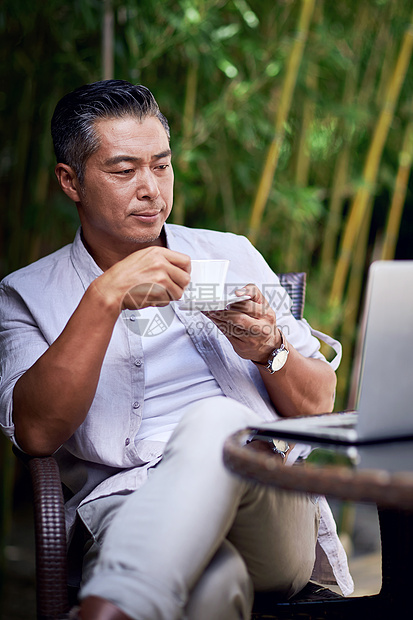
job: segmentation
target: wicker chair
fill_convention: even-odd
[[[32,481],[33,493],[36,561],[37,616],[38,620],[48,620],[67,619],[73,601],[67,586],[67,556],[64,511],[64,501],[58,466],[53,457],[25,458]],[[299,618],[324,617],[319,615],[313,616],[311,612],[307,612],[308,606],[314,604],[320,614],[320,602],[326,599],[343,598],[324,587],[310,583],[298,595],[289,601],[281,601],[275,593],[258,593],[255,599],[252,620],[264,618]],[[282,286],[286,289],[292,300],[292,313],[298,319],[302,318],[305,299],[306,273],[285,273],[279,275]],[[19,452],[19,458],[23,458]]]

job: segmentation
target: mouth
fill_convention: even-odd
[[[131,215],[139,220],[139,221],[149,223],[154,222],[159,218],[161,211],[159,210],[157,211],[150,211],[146,212],[132,213]]]

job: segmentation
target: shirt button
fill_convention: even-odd
[[[127,438],[125,440],[125,446],[128,446],[130,444],[130,440],[131,439]]]
[[[142,365],[142,361],[140,359],[136,359],[134,363],[136,365],[134,366],[141,367]]]
[[[133,408],[136,409],[138,409],[140,406],[139,402],[134,402],[133,404]]]
[[[130,315],[130,321],[134,321],[136,320],[136,316],[134,315]]]

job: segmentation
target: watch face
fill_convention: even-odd
[[[289,449],[289,445],[285,440],[279,439],[273,439],[272,441],[274,446],[276,450],[282,453],[284,453]]]
[[[285,349],[279,349],[275,357],[273,359],[271,363],[271,368],[272,372],[274,372],[280,370],[284,365],[286,363],[289,352]]]

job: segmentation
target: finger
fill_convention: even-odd
[[[246,335],[253,335],[259,332],[260,321],[255,319],[247,314],[243,313],[227,311],[219,311],[211,313],[204,313],[218,326],[225,326],[229,334],[231,331]]]
[[[269,308],[269,304],[263,304],[249,300],[240,302],[236,302],[228,306],[226,309],[213,311],[210,314],[218,317],[222,320],[229,320],[236,321],[243,315],[256,319],[266,318],[268,316]]]
[[[185,254],[171,250],[167,248],[164,248],[165,256],[170,263],[189,273],[191,272],[191,260],[189,256]]]
[[[163,252],[159,254],[155,253],[148,254],[144,259],[147,264],[146,271],[146,275],[149,276],[154,284],[158,284],[166,289],[172,299],[179,299],[182,295],[190,280],[190,260],[188,256],[175,252],[168,251],[168,253]],[[171,262],[171,259],[176,262]]]
[[[122,307],[132,310],[138,310],[150,306],[155,306],[160,307],[168,305],[171,300],[169,293],[165,288],[157,284],[151,283],[146,284],[141,284],[131,288],[125,295],[122,303]]]
[[[219,312],[225,313],[225,315],[229,317],[232,314],[245,314],[251,317],[255,318],[259,318],[263,316],[267,313],[267,304],[260,303],[250,300],[247,300],[239,302],[235,302],[231,304],[224,310]]]
[[[220,331],[226,336],[231,343],[235,340],[241,342],[247,339],[249,336],[248,332],[240,326],[229,323],[224,322],[214,323]]]
[[[183,291],[188,285],[190,281],[190,272],[189,272],[178,266],[171,264],[168,268],[167,272],[171,282],[175,285],[180,288],[180,293],[178,297],[172,297],[175,299],[179,299],[182,295]]]
[[[265,314],[269,307],[269,303],[260,290],[255,284],[247,284],[246,286],[235,291],[235,295],[240,297],[247,295],[251,298],[250,299],[230,304],[228,308],[234,309],[245,312],[254,316],[259,316],[259,314]]]
[[[235,291],[236,296],[249,295],[252,301],[260,303],[264,298],[259,288],[253,283],[250,283],[239,289]]]
[[[157,284],[152,284],[148,289],[142,301],[142,308],[150,305],[155,306],[164,306],[170,303],[171,299],[170,295],[167,289]]]
[[[239,320],[235,321],[228,320],[217,317],[211,317],[211,319],[222,333],[223,333],[228,337],[232,336],[241,339],[253,338],[259,333],[259,329],[257,325],[246,322],[240,319],[240,315],[237,316]]]

